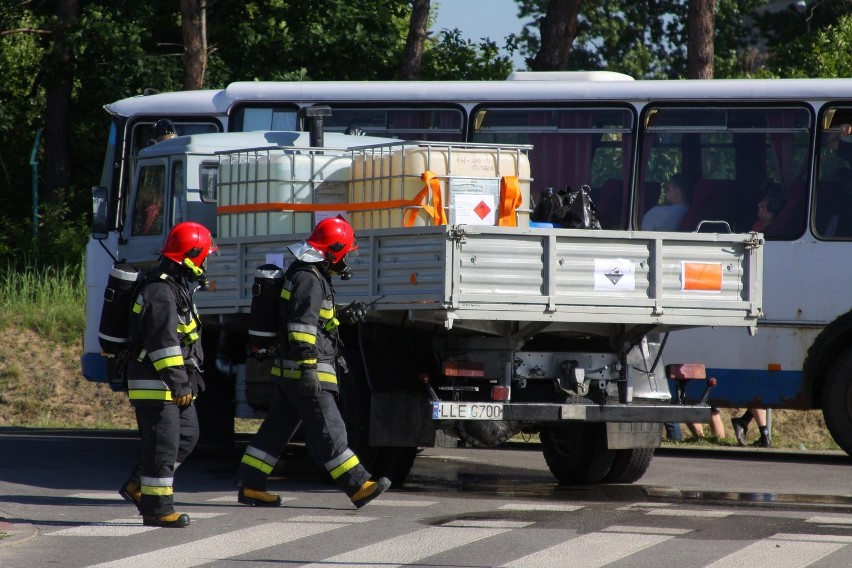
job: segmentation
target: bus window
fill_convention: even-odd
[[[418,140],[452,142],[464,142],[464,137],[462,112],[458,109],[422,108],[348,108],[332,106],[332,115],[323,121],[327,132],[344,132],[350,127],[359,127],[366,135],[393,138],[404,140]]]
[[[186,190],[184,180],[184,163],[181,159],[173,163],[172,168],[172,195],[171,222],[170,226],[172,227],[179,223],[187,220],[187,215],[186,211],[187,201]]]
[[[214,163],[202,163],[200,167],[200,173],[199,188],[202,201],[216,203],[218,198],[217,193],[218,164]]]
[[[139,175],[139,183],[133,210],[131,236],[159,235],[163,233],[164,198],[166,177],[164,165],[152,165],[142,168]]]
[[[530,158],[533,181],[531,191],[534,200],[547,186],[559,189],[569,186],[576,189],[583,185],[590,185],[603,229],[626,228],[633,139],[633,115],[630,110],[618,108],[505,108],[488,106],[478,108],[474,115],[472,141],[484,143],[533,144]]]
[[[726,221],[733,231],[747,232],[756,225],[758,207],[771,181],[780,186],[783,207],[763,229],[768,238],[796,238],[804,231],[806,219],[811,116],[806,108],[651,107],[644,112],[637,200],[637,224],[641,229],[644,213],[664,201],[660,189],[674,174],[681,174],[690,182],[691,200],[678,221],[679,230],[694,231],[702,220]]]
[[[844,108],[830,107],[823,112],[821,123],[821,131],[818,164],[817,182],[815,188],[813,227],[814,233],[821,238],[833,240],[845,240],[852,239],[852,136],[841,136],[840,127],[844,124],[852,124],[852,108]]]

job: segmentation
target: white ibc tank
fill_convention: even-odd
[[[348,201],[351,155],[340,151],[322,153],[304,149],[282,149],[278,148],[235,152],[224,156],[220,159],[217,184],[220,213],[217,220],[219,238],[309,232],[313,229],[315,212],[308,210],[289,211],[276,208],[273,204],[293,204],[297,206],[324,204],[344,204]],[[221,207],[254,205],[256,210],[246,207],[240,212],[222,212]],[[344,212],[347,206],[343,205],[338,210]]]
[[[416,143],[407,142],[360,149],[354,152],[349,200],[352,225],[356,229],[435,225],[441,220],[437,207],[442,207],[444,223],[451,224],[499,225],[500,216],[513,217],[518,226],[529,227],[531,173],[526,147],[464,144]],[[508,188],[509,193],[516,191],[521,195],[518,207],[500,207],[507,190],[500,190],[503,177],[517,178],[517,184]],[[423,180],[423,175],[426,171],[434,175],[432,183]]]

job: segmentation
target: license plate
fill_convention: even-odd
[[[503,417],[503,404],[497,403],[457,402],[433,402],[432,418],[435,420],[501,420]]]

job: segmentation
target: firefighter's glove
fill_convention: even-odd
[[[175,404],[179,407],[187,407],[192,403],[193,397],[191,384],[189,382],[178,386],[172,391],[172,397]]]
[[[297,387],[297,392],[301,395],[307,397],[315,397],[320,393],[321,389],[320,383],[315,365],[304,365],[300,367],[301,375]]]
[[[365,320],[367,311],[366,305],[360,301],[354,301],[335,314],[340,323],[344,325],[352,325]]]

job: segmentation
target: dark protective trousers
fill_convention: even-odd
[[[140,407],[136,408],[137,421],[142,439],[142,458],[138,468],[138,479],[142,493],[140,507],[144,515],[158,517],[174,513],[173,482],[175,469],[190,455],[199,438],[198,420],[194,404],[184,408],[171,403],[161,405]],[[130,477],[135,481],[137,470]]]
[[[334,481],[350,497],[355,494],[364,483],[370,479],[369,473],[349,448],[345,424],[341,416],[333,393],[323,390],[317,397],[304,397],[296,391],[297,380],[282,379],[277,390],[265,419],[246,451],[239,469],[239,483],[246,488],[265,491],[267,478],[284,449],[300,425],[304,425],[306,443],[311,445]]]

